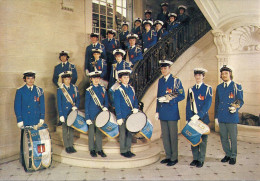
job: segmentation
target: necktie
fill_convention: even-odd
[[[65,65],[65,63],[62,63],[62,67],[66,66]]]
[[[32,91],[32,87],[30,87],[30,91]]]
[[[93,47],[95,48],[96,46],[94,43]]]
[[[227,86],[227,83],[224,83],[224,88],[228,87]]]

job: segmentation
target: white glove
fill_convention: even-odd
[[[104,106],[102,110],[104,111],[108,111],[109,110],[105,107]]]
[[[186,119],[186,124],[188,124],[188,121]]]
[[[218,118],[215,118],[215,125],[219,126]]]
[[[195,121],[199,120],[199,116],[197,115],[195,115],[191,117],[192,122],[193,121]]]
[[[123,119],[118,119],[120,120],[117,120],[118,125],[122,125],[123,123]]]
[[[232,114],[236,112],[236,108],[234,107],[229,107],[230,113],[232,113]]]
[[[86,123],[89,125],[93,124],[91,123],[93,122],[89,119],[85,121],[87,122]]]
[[[136,108],[135,107],[132,111],[134,115],[135,114],[138,113],[138,109]]]
[[[158,122],[159,118],[159,114],[158,111],[155,115],[155,120],[157,120]]]
[[[144,52],[147,51],[147,47],[146,49],[145,47]]]
[[[44,124],[44,120],[42,119],[40,119],[39,124],[40,126]]]
[[[20,129],[24,127],[23,121],[19,122],[18,121],[17,125]]]
[[[65,122],[65,120],[64,116],[61,116],[60,119],[61,122]]]
[[[87,68],[86,70],[86,74],[88,77],[89,72]]]
[[[76,106],[73,106],[72,109],[74,111],[78,109]]]

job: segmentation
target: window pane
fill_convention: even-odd
[[[100,32],[101,40],[106,38],[106,29],[101,29],[101,34]]]
[[[117,4],[117,6],[122,6],[122,0],[116,0]]]
[[[108,4],[107,9],[107,15],[109,16],[113,16],[113,6],[111,4],[111,8]]]
[[[95,3],[92,3],[92,7],[93,13],[99,13],[99,5]]]
[[[113,0],[107,0],[107,3],[112,4],[113,4]]]
[[[126,8],[126,0],[123,0],[123,7]]]
[[[126,17],[126,9],[123,9],[123,17]]]
[[[93,28],[93,32],[95,33],[99,33],[99,28]]]
[[[99,4],[99,0],[92,0],[92,4],[93,3]]]
[[[92,18],[93,22],[93,27],[99,27],[99,15],[97,14],[93,14]]]
[[[101,15],[100,18],[100,19],[101,25],[100,23],[101,28],[106,28],[106,16]]]
[[[107,28],[109,29],[113,29],[113,18],[111,17],[107,17]]]
[[[106,3],[101,2],[100,5],[100,13],[105,15],[106,13]]]

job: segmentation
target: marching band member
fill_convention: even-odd
[[[89,62],[92,62],[93,60],[94,59],[92,50],[95,49],[100,49],[102,50],[101,54],[101,58],[106,60],[106,55],[105,46],[103,44],[99,43],[98,38],[99,40],[99,34],[97,33],[91,33],[90,36],[91,43],[88,47],[87,45],[85,56],[85,66],[86,76],[89,72],[89,68],[88,70]]]
[[[59,59],[61,60],[61,63],[56,66],[55,67],[53,77],[53,83],[58,87],[59,87],[58,82],[59,77],[60,73],[64,72],[65,71],[71,71],[72,73],[72,78],[71,83],[74,84],[77,82],[77,72],[76,67],[75,65],[70,63],[69,61],[68,63],[69,58],[70,58],[67,51],[61,51],[59,55]]]
[[[112,65],[114,61],[113,51],[116,49],[120,48],[120,44],[119,41],[114,38],[116,35],[116,31],[112,29],[108,29],[107,32],[107,38],[102,41],[102,44],[104,44],[106,52],[107,57],[106,61],[107,59],[107,73],[108,79],[106,80],[110,80],[110,77]]]
[[[196,83],[196,84],[189,89],[188,90],[187,102],[186,107],[186,119],[189,123],[190,120],[200,120],[204,122],[205,124],[209,124],[210,120],[209,119],[208,111],[211,105],[212,101],[212,90],[211,86],[207,85],[208,84],[203,83],[203,80],[207,71],[206,69],[200,68],[195,68],[194,71],[194,75]],[[193,161],[189,164],[192,166],[195,166],[199,168],[203,166],[205,158],[206,153],[207,141],[208,135],[202,135],[202,141],[199,145],[194,147],[192,145],[191,148],[193,157]],[[192,97],[190,98],[189,94],[192,94]]]
[[[175,20],[179,23],[183,24],[187,24],[189,21],[189,16],[185,14],[185,12],[187,8],[187,7],[183,5],[179,5],[181,6],[178,6],[179,14],[178,13],[177,20]]]
[[[129,42],[129,47],[127,51],[126,60],[126,61],[130,64],[131,68],[139,61],[143,59],[142,52],[141,48],[140,47],[136,45],[136,42],[138,38],[138,35],[136,34],[132,34],[132,33],[127,35],[127,38]]]
[[[176,21],[175,21],[177,17],[177,14],[173,13],[169,13],[169,21],[167,25],[167,31],[172,31],[177,27],[181,24],[180,23]]]
[[[142,40],[142,26],[141,28],[142,23],[142,19],[140,18],[136,18],[134,22],[134,27],[132,28],[131,33],[137,34],[140,41]]]
[[[157,33],[153,30],[151,29],[153,25],[153,22],[150,20],[145,20],[144,19],[143,24],[145,28],[145,30],[142,35],[143,46],[144,52],[148,49],[150,48],[157,43]]]
[[[94,123],[95,118],[100,111],[107,111],[108,105],[108,98],[105,87],[99,84],[102,73],[101,71],[93,71],[88,74],[90,77],[91,82],[92,82],[90,87],[86,89],[85,102],[85,116],[86,122],[89,126],[88,136],[89,136],[88,142],[89,146],[90,155],[93,157],[97,157],[97,153],[102,157],[106,157],[106,154],[103,152],[102,147],[102,133],[95,125],[95,121]],[[94,142],[94,138],[95,136],[95,140]]]
[[[17,125],[21,130],[21,134],[20,155],[20,159],[23,160],[23,139],[24,129],[22,129],[26,126],[34,126],[38,125],[40,126],[44,123],[45,115],[45,106],[44,93],[43,89],[35,85],[34,86],[35,78],[35,72],[31,71],[26,71],[23,75],[23,79],[25,83],[25,85],[20,88],[17,89],[14,104],[14,108],[17,120]]]
[[[145,9],[145,14],[144,12],[145,16],[144,20],[149,20],[153,22],[153,19],[151,18],[152,10],[148,10],[150,9],[146,10]]]
[[[100,78],[100,84],[104,86],[106,89],[108,85],[107,76],[107,65],[106,60],[105,60],[101,58],[100,58],[103,51],[101,49],[95,48],[97,49],[92,49],[93,59],[88,63],[87,68],[88,72],[99,71],[103,72],[102,73],[100,76],[101,80]]]
[[[162,28],[164,24],[162,21],[158,20],[157,19],[154,23],[155,27],[155,32],[156,30],[158,40],[156,41],[158,41],[162,38],[168,34],[168,30],[167,32],[164,28]]]
[[[218,85],[216,90],[215,103],[215,124],[219,124],[220,132],[220,136],[223,149],[225,153],[225,157],[220,162],[229,162],[229,164],[233,165],[236,163],[237,151],[237,123],[239,123],[239,118],[238,111],[244,103],[243,98],[243,90],[241,84],[235,83],[233,80],[232,69],[225,65],[220,69],[221,74],[221,78],[224,82]],[[230,137],[230,142],[229,140]]]
[[[78,91],[78,87],[71,83],[72,77],[72,72],[70,71],[65,71],[60,74],[60,76],[62,80],[62,84],[60,84],[60,86],[57,90],[57,100],[59,116],[59,119],[62,123],[63,140],[65,148],[66,153],[72,153],[76,152],[76,151],[73,146],[73,128],[67,126],[67,119],[69,114],[72,110],[74,111],[78,109],[80,102],[80,96]]]
[[[127,36],[129,33],[128,29],[129,23],[127,22],[123,22],[122,25],[122,29],[120,34],[119,35],[120,44],[123,50],[126,50],[128,46],[127,37]]]
[[[157,20],[159,20],[163,22],[163,24],[166,24],[167,23],[169,18],[168,15],[169,14],[168,7],[168,3],[164,2],[165,3],[161,3],[161,10],[162,10],[157,16]]]
[[[115,109],[117,120],[117,122],[119,126],[119,130],[120,134],[119,133],[120,150],[120,154],[125,157],[128,158],[135,156],[135,154],[131,152],[132,135],[126,128],[126,126],[125,121],[127,116],[132,113],[134,114],[138,112],[138,101],[135,95],[135,93],[134,89],[129,83],[131,70],[121,70],[118,72],[118,76],[120,81],[121,82],[119,87],[115,90],[115,94],[114,99]]]
[[[161,72],[163,77],[159,79],[158,88],[157,99],[157,103],[155,119],[158,120],[159,118],[161,125],[161,129],[164,148],[166,154],[166,158],[161,161],[162,164],[167,163],[167,166],[172,166],[178,163],[178,128],[177,123],[180,118],[178,106],[178,102],[182,101],[185,97],[185,93],[183,89],[181,81],[177,77],[173,77],[173,76],[170,72],[170,67],[173,63],[167,60],[160,60],[159,63],[161,68]],[[168,99],[166,95],[168,95]]]

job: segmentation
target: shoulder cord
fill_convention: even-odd
[[[90,89],[89,90],[90,94],[95,104],[101,108],[103,108],[103,106],[101,104],[99,99],[95,93],[92,88]]]

